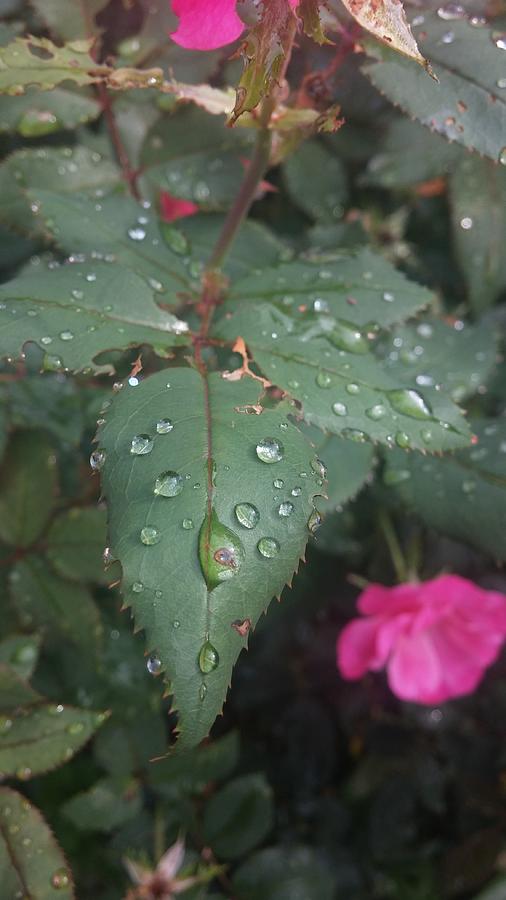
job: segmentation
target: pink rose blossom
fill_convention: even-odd
[[[185,48],[199,50],[212,50],[233,42],[239,37],[244,29],[244,24],[237,14],[236,9],[236,0],[172,0],[172,8],[175,15],[179,17],[179,26],[171,36],[176,43]],[[297,6],[298,0],[287,0],[293,9]]]
[[[378,671],[386,667],[390,689],[399,699],[430,705],[473,692],[487,669],[497,658],[506,635],[506,596],[498,592],[484,590],[468,580],[455,575],[445,575],[423,583],[407,583],[391,588],[374,583],[367,587],[358,599],[358,608],[365,618],[352,621],[341,632],[337,645],[337,664],[343,677],[350,680],[362,677],[368,671]]]
[[[178,198],[163,190],[160,195],[160,214],[163,221],[169,223],[185,217],[191,216],[199,212],[199,208],[197,204],[187,200]]]

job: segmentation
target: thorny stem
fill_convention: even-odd
[[[385,510],[381,510],[378,517],[379,525],[386,543],[388,547],[394,568],[398,582],[405,582],[410,580],[410,572],[406,561],[396,532],[390,517]]]
[[[132,169],[128,155],[123,143],[117,124],[112,103],[105,85],[101,84],[97,86],[97,92],[117,160],[121,168],[123,177],[127,184],[132,195],[136,200],[140,201],[141,197],[137,183],[138,172]]]

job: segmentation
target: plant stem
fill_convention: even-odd
[[[97,92],[109,133],[112,145],[118,162],[121,168],[123,177],[126,182],[133,197],[139,201],[141,198],[137,183],[137,172],[131,168],[129,157],[122,141],[117,124],[112,104],[105,85],[101,84],[97,86]]]
[[[381,510],[378,516],[379,525],[388,547],[398,582],[405,582],[409,580],[409,570],[403,552],[390,516],[385,510]]]

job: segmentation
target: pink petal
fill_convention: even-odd
[[[432,637],[434,646],[440,661],[442,676],[440,694],[435,702],[441,702],[473,692],[483,677],[487,665],[476,658],[476,654],[470,655],[467,648],[456,637],[456,632],[452,623],[434,630]],[[493,660],[489,658],[489,663]]]
[[[179,18],[179,24],[177,29],[171,36],[176,43],[185,48],[199,50],[212,50],[233,42],[238,38],[244,29],[244,25],[235,10],[236,0],[172,0],[172,9]]]
[[[375,619],[361,619],[355,620],[346,625],[339,635],[337,646],[337,664],[342,676],[350,680],[362,677],[374,663],[376,669],[385,663],[385,659],[378,661],[377,656],[376,640],[379,621]]]
[[[166,191],[162,191],[160,195],[160,212],[162,220],[169,223],[181,218],[187,217],[195,214],[199,212],[199,208],[197,204],[187,200],[176,198]]]
[[[392,587],[387,587],[380,584],[372,583],[361,594],[357,603],[358,609],[365,615],[377,614],[386,615],[394,615],[402,611],[408,611],[418,609],[420,605],[420,585],[416,583],[407,583]]]
[[[401,637],[398,641],[389,661],[387,668],[389,686],[393,693],[401,699],[422,703],[433,703],[439,700],[442,682],[442,673],[440,663],[433,643],[428,633],[421,633],[412,637]]]

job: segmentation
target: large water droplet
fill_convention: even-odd
[[[149,673],[155,676],[159,675],[162,669],[162,663],[159,657],[154,653],[147,658],[146,667]]]
[[[158,434],[166,434],[173,430],[173,424],[169,418],[159,419],[156,425],[156,430]]]
[[[154,487],[154,494],[156,495],[170,498],[178,495],[183,491],[184,485],[184,480],[180,474],[174,471],[169,470],[162,473],[156,479]]]
[[[278,510],[278,515],[281,517],[290,517],[294,510],[294,505],[288,501],[284,501],[279,505]]]
[[[258,524],[260,517],[258,509],[252,504],[245,502],[236,505],[234,510],[237,521],[244,527],[248,529],[252,529]]]
[[[154,443],[152,438],[146,434],[138,434],[133,437],[131,441],[130,453],[134,455],[144,455],[148,454],[152,451]]]
[[[198,664],[200,669],[203,674],[209,674],[217,668],[219,664],[219,654],[215,647],[211,644],[209,640],[206,640],[200,650],[198,658]]]
[[[256,452],[257,456],[262,462],[270,464],[279,462],[283,459],[284,449],[282,442],[272,437],[264,437],[256,446]]]
[[[271,537],[263,537],[258,541],[257,546],[258,550],[263,557],[267,558],[271,558],[275,557],[279,553],[280,547],[279,543],[275,538]]]
[[[340,320],[338,320],[328,337],[332,344],[340,349],[354,353],[366,353],[369,349],[367,340],[357,328],[351,323]]]
[[[199,535],[199,557],[201,568],[208,588],[211,592],[222,582],[235,576],[239,570],[244,558],[244,549],[238,537],[233,531],[222,524],[213,509],[210,516],[207,514],[201,527]]]
[[[348,411],[346,405],[341,402],[335,402],[332,406],[332,410],[334,414],[341,417],[346,416]]]
[[[416,419],[427,419],[432,417],[432,413],[428,405],[422,396],[417,391],[410,389],[400,389],[396,390],[392,390],[388,392],[388,398],[391,405],[396,411]]]
[[[161,535],[157,528],[149,526],[146,526],[141,530],[140,535],[141,542],[147,546],[152,546],[158,543],[161,539]]]
[[[102,449],[96,449],[90,456],[90,465],[93,470],[97,471],[101,470],[106,460],[106,451]]]

